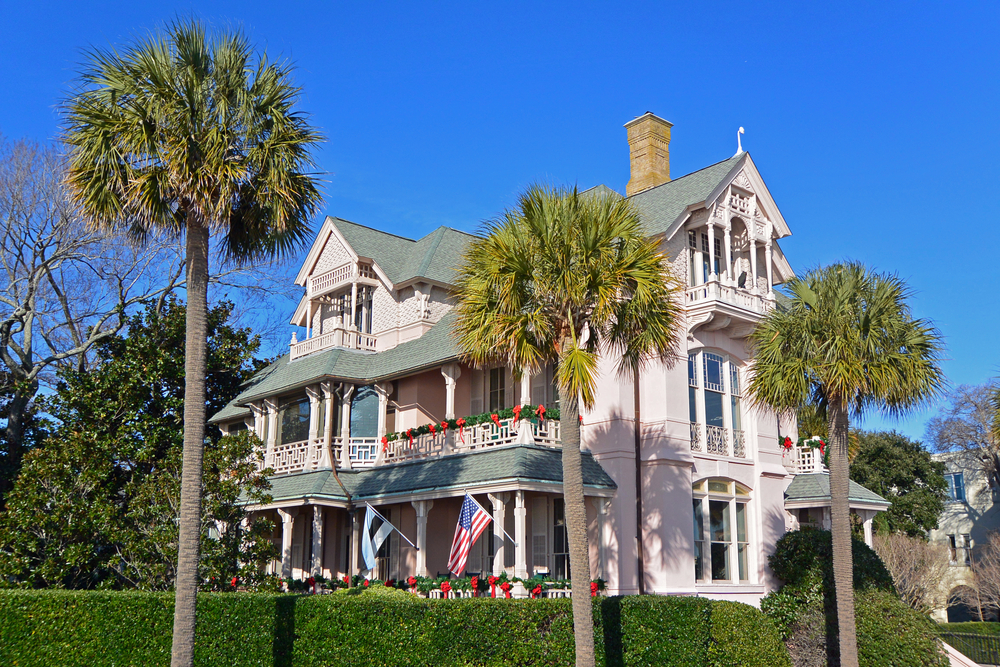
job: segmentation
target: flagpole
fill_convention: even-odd
[[[466,491],[465,493],[479,509],[486,513],[493,519],[492,514],[480,505],[473,496]],[[499,526],[501,530],[506,537],[511,540],[515,547],[517,546],[517,542],[504,530],[503,526]],[[494,525],[498,525],[495,520],[494,521],[493,521]]]
[[[372,509],[375,515],[382,519],[385,523],[392,527],[405,540],[414,548],[419,551],[419,548],[412,542],[393,524],[382,515],[378,511],[378,510],[366,502],[366,506]]]

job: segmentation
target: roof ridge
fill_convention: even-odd
[[[643,190],[627,197],[627,198],[631,198],[641,194],[644,194],[665,186],[676,183],[699,173],[748,154],[749,153],[745,152],[740,154],[721,160],[689,173],[661,184]]]
[[[415,244],[417,240],[410,238],[365,225],[348,220],[335,216],[331,216],[334,220],[346,223],[364,229],[376,232],[383,235],[397,238],[401,240],[408,241]]]
[[[446,227],[442,226],[432,232],[433,237],[430,246],[427,250],[416,272],[416,277],[422,277],[429,267],[445,233]]]

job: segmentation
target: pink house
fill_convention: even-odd
[[[261,465],[274,469],[272,503],[251,509],[273,516],[283,559],[273,567],[283,575],[306,579],[311,572],[333,578],[364,571],[358,538],[366,502],[372,504],[420,548],[414,549],[394,533],[379,551],[374,579],[443,574],[462,498],[467,491],[494,515],[494,525],[471,549],[468,572],[568,578],[569,563],[561,488],[559,420],[537,418],[533,412],[459,429],[382,441],[384,435],[521,405],[559,406],[551,368],[515,380],[514,368],[472,368],[461,361],[451,335],[454,270],[471,235],[444,226],[415,241],[328,216],[296,278],[304,293],[290,323],[296,327],[288,354],[257,375],[235,401],[211,419],[225,431],[251,427],[267,445]],[[677,357],[630,380],[619,379],[606,359],[596,409],[583,414],[584,475],[592,574],[607,580],[609,593],[691,594],[755,602],[775,586],[765,560],[778,537],[830,503],[817,490],[826,477],[812,450],[783,450],[779,440],[796,431],[794,422],[752,408],[743,394],[750,357],[745,342],[756,321],[777,303],[773,287],[794,275],[778,243],[791,233],[749,154],[744,152],[671,181],[669,170],[670,123],[649,113],[627,123],[632,175],[626,194],[641,211],[648,233],[659,240],[677,275],[685,280],[686,331]],[[866,522],[889,503],[860,487],[852,488],[852,504]]]

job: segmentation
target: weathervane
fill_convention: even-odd
[[[741,137],[745,132],[743,126],[739,127],[737,134],[738,149],[735,155],[739,155],[744,152],[741,145]]]

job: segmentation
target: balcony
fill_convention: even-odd
[[[377,276],[371,265],[349,262],[324,273],[314,276],[310,276],[307,281],[307,298],[311,299],[326,295],[353,283],[365,284],[375,286],[379,284]]]
[[[823,462],[823,456],[818,448],[807,446],[801,447],[796,445],[787,449],[783,449],[782,462],[787,471],[791,474],[805,474],[824,473],[829,471]]]
[[[299,341],[294,333],[290,346],[290,360],[294,360],[300,357],[316,352],[336,347],[367,351],[375,351],[377,340],[375,336],[344,328],[337,328],[326,333]]]
[[[690,434],[691,450],[697,452],[703,451],[703,441],[705,453],[717,456],[736,458],[747,458],[745,431],[739,430],[732,430],[727,428],[691,422],[690,427]]]
[[[711,281],[701,285],[687,289],[685,301],[689,308],[693,306],[707,305],[711,302],[718,301],[755,313],[762,315],[767,312],[773,302],[770,298],[760,294],[756,294],[745,289],[723,284],[717,281]]]
[[[465,427],[459,431],[413,436],[412,444],[408,438],[388,442],[384,446],[379,438],[348,438],[345,452],[343,438],[334,438],[332,448],[326,449],[324,438],[277,445],[257,463],[260,469],[271,467],[276,475],[281,475],[329,468],[336,462],[338,468],[363,469],[454,454],[476,451],[486,448],[517,444],[539,445],[556,448],[561,446],[560,421],[551,419],[538,422],[510,418],[498,420],[499,424],[491,422]]]

